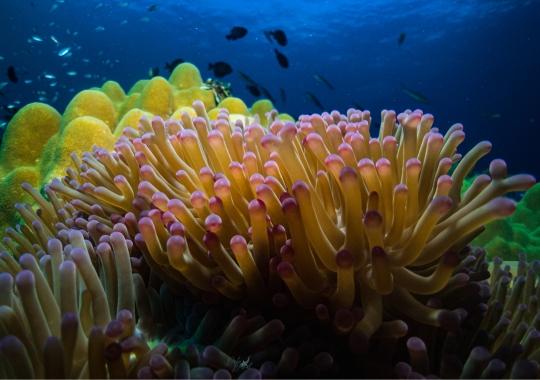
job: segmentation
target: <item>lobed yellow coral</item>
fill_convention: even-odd
[[[19,201],[30,201],[25,195],[21,195],[19,189],[22,182],[26,181],[37,187],[41,187],[53,178],[62,175],[71,162],[70,155],[74,153],[78,155],[90,150],[94,144],[110,150],[125,127],[136,127],[141,116],[151,117],[155,115],[180,119],[182,111],[194,115],[194,110],[189,111],[194,100],[199,99],[209,111],[216,107],[213,89],[203,83],[199,70],[191,63],[182,63],[172,72],[168,80],[162,77],[157,77],[136,82],[127,94],[117,82],[107,81],[101,87],[81,91],[70,102],[61,116],[54,108],[42,103],[32,103],[22,108],[8,125],[0,150],[0,225],[12,224],[15,220],[13,204]],[[242,100],[235,98],[222,100],[222,106],[245,117],[252,115]],[[253,113],[264,119],[264,115],[255,107]],[[273,107],[270,102],[264,110],[268,111]]]

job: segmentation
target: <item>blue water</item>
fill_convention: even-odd
[[[381,109],[420,108],[435,115],[437,125],[444,130],[457,121],[463,123],[467,134],[466,148],[485,138],[495,143],[491,157],[506,158],[512,172],[526,171],[540,176],[539,152],[540,102],[540,1],[449,1],[378,0],[374,1],[335,0],[331,1],[283,0],[261,1],[102,1],[0,0],[0,83],[7,81],[5,74],[8,66],[13,64],[20,79],[17,84],[9,83],[2,91],[0,105],[17,105],[42,99],[62,112],[70,98],[80,90],[114,79],[127,90],[137,80],[148,76],[148,68],[159,66],[163,76],[165,62],[180,58],[197,64],[205,78],[211,75],[207,68],[209,62],[226,61],[233,67],[233,73],[222,79],[232,84],[233,93],[251,104],[255,99],[247,90],[236,70],[243,71],[269,90],[276,100],[276,107],[295,116],[320,111],[304,94],[309,91],[317,97],[327,110],[337,109],[343,111],[354,105],[370,109],[376,120]],[[279,50],[289,58],[290,66],[287,70],[279,66],[273,51],[274,46],[264,37],[263,30],[281,28],[287,33],[289,44]],[[245,26],[250,31],[244,39],[229,42],[224,37],[234,25]],[[403,91],[403,86],[423,94],[430,100],[428,104],[420,104]],[[322,75],[334,85],[334,91],[312,78],[314,74]],[[63,47],[71,47],[70,54],[60,58],[57,53]],[[399,33],[405,33],[405,43],[398,45]],[[281,100],[280,87],[286,92],[286,103]],[[57,79],[43,78],[44,73],[53,74]],[[41,42],[30,40],[33,35],[41,37]],[[157,4],[155,11],[147,11],[152,4]],[[50,39],[51,34],[59,41],[58,45]]]

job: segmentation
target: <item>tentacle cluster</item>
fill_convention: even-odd
[[[468,290],[482,289],[484,303],[478,303],[478,311],[471,313],[475,322],[456,333],[450,333],[441,341],[430,341],[425,337],[411,336],[406,343],[409,358],[409,362],[399,362],[395,367],[395,375],[400,378],[422,377],[435,374],[444,378],[538,378],[540,374],[540,317],[538,310],[540,267],[538,261],[530,262],[522,255],[515,269],[507,265],[503,267],[500,259],[496,258],[491,269],[492,275],[489,280],[485,279],[476,284],[471,283]]]
[[[278,378],[296,376],[317,378],[326,373],[334,366],[334,357],[314,343],[309,334],[302,332],[305,326],[297,330],[289,328],[279,319],[267,321],[260,315],[250,315],[243,309],[232,308],[228,305],[218,304],[212,305],[206,304],[189,295],[179,297],[171,292],[164,283],[157,294],[152,287],[145,292],[137,292],[138,298],[137,304],[141,305],[139,325],[150,326],[154,329],[159,326],[164,330],[155,334],[162,342],[166,342],[170,347],[174,347],[168,357],[174,365],[174,373],[169,373],[169,377],[182,378],[232,378]]]
[[[62,181],[55,181],[49,186],[77,209],[89,215],[98,206],[103,226],[112,224],[105,219],[121,219],[155,272],[172,286],[182,286],[207,294],[219,294],[229,299],[272,303],[276,308],[292,302],[314,311],[321,320],[331,319],[338,333],[350,334],[353,347],[361,350],[375,333],[386,335],[404,335],[407,329],[399,318],[409,318],[427,325],[455,328],[460,320],[460,312],[430,307],[423,303],[423,296],[439,292],[451,282],[459,260],[457,253],[482,230],[484,224],[513,213],[514,202],[501,196],[508,192],[525,190],[535,182],[533,177],[525,175],[507,176],[505,163],[501,160],[491,161],[488,175],[480,175],[462,197],[461,190],[463,180],[491,147],[490,142],[481,142],[463,156],[457,151],[465,136],[461,124],[454,125],[443,135],[433,125],[433,117],[418,110],[402,112],[383,111],[378,135],[370,136],[371,118],[370,112],[351,109],[344,115],[337,112],[301,116],[296,123],[277,120],[270,115],[270,128],[230,121],[226,110],[222,110],[215,121],[210,121],[202,104],[196,101],[193,106],[198,116],[193,118],[184,113],[180,120],[142,119],[137,130],[127,129],[112,153],[98,149],[83,157]],[[393,312],[391,316],[383,316],[391,303]]]
[[[0,255],[0,349],[3,355],[0,364],[2,378],[52,377],[57,378],[87,377],[94,378],[184,378],[188,376],[194,378],[229,377],[250,378],[286,376],[299,372],[309,377],[318,377],[333,366],[333,357],[317,345],[307,345],[309,334],[297,339],[293,329],[285,335],[285,324],[277,318],[267,322],[261,315],[248,315],[244,310],[236,311],[226,306],[209,306],[185,292],[171,291],[154,273],[150,273],[136,246],[130,241],[127,225],[100,218],[103,213],[96,205],[92,206],[93,214],[86,215],[61,199],[51,188],[46,189],[50,203],[34,189],[25,185],[25,189],[41,207],[37,212],[27,205],[16,205],[25,224],[6,231]],[[158,345],[150,343],[154,339],[159,341]]]
[[[131,274],[129,248],[124,235],[115,231],[107,242],[103,242],[95,247],[78,230],[63,230],[67,245],[57,238],[48,239],[45,250],[12,256],[3,252],[1,259],[2,273],[0,277],[0,314],[2,363],[3,377],[50,377],[54,378],[75,377],[125,377],[150,360],[152,350],[135,332],[135,300]]]

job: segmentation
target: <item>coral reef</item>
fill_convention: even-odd
[[[145,115],[151,117],[155,115],[174,118],[182,112],[190,108],[194,100],[201,100],[209,110],[217,105],[245,117],[257,115],[264,120],[264,111],[274,107],[266,102],[262,107],[256,103],[252,112],[239,98],[216,98],[213,88],[204,83],[197,68],[190,63],[182,63],[172,72],[169,80],[159,77],[137,82],[127,94],[116,81],[108,81],[98,88],[81,91],[71,101],[62,115],[48,105],[41,103],[31,103],[22,108],[7,126],[0,150],[0,226],[5,227],[16,222],[13,204],[20,201],[30,201],[30,198],[19,199],[20,183],[29,182],[34,186],[41,187],[53,178],[63,175],[67,167],[71,164],[70,155],[74,153],[80,155],[84,152],[91,150],[94,145],[110,150],[126,126],[136,126],[141,116]],[[283,118],[291,118],[284,113]]]
[[[155,378],[396,377],[539,377],[540,352],[538,301],[540,266],[522,256],[514,269],[497,258],[490,269],[485,251],[468,245],[490,224],[513,214],[516,205],[505,193],[526,191],[536,180],[528,175],[508,176],[504,160],[492,160],[488,174],[479,176],[462,192],[463,181],[491,148],[490,142],[480,142],[464,155],[457,152],[465,136],[461,124],[454,125],[443,135],[433,125],[434,117],[419,110],[382,111],[380,128],[373,133],[371,113],[359,109],[301,116],[296,122],[272,109],[270,101],[258,101],[249,109],[241,100],[230,96],[218,102],[193,65],[183,64],[167,80],[159,77],[137,82],[127,95],[115,81],[77,95],[62,115],[43,105],[29,105],[14,118],[2,146],[2,204],[5,222],[20,220],[15,228],[7,228],[0,247],[0,377]],[[535,188],[522,202],[531,212],[516,212],[512,218],[524,222],[536,211]],[[25,151],[17,144],[30,144],[33,136],[22,126],[33,125],[48,142]],[[7,208],[15,199],[18,218]],[[7,160],[7,148],[17,151]],[[21,182],[25,196],[15,191]]]
[[[519,253],[525,253],[529,258],[540,259],[540,185],[538,184],[530,189],[517,204],[515,213],[507,219],[500,220],[486,226],[486,230],[478,237],[472,242],[485,248],[491,257],[498,256],[506,260],[517,260]]]

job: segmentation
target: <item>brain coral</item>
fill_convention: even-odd
[[[211,88],[203,82],[197,68],[190,63],[183,63],[175,68],[168,80],[161,77],[138,81],[127,94],[116,81],[105,82],[101,87],[82,91],[73,98],[62,115],[48,105],[41,103],[31,103],[22,108],[7,126],[0,150],[0,225],[5,226],[15,222],[14,203],[21,200],[30,201],[30,198],[19,198],[20,184],[24,182],[40,187],[55,177],[63,175],[64,171],[71,163],[70,155],[74,153],[79,155],[96,145],[110,150],[126,126],[135,126],[142,115],[150,116],[175,117],[191,105],[195,99],[202,101],[210,111],[216,107],[216,99]],[[274,107],[270,104],[255,103],[252,111],[238,98],[226,98],[218,105],[228,109],[233,113],[248,117],[256,114],[263,120],[265,111]],[[216,112],[210,112],[210,117],[215,116]],[[287,115],[283,114],[282,118],[291,118]]]

